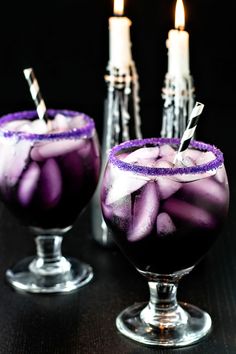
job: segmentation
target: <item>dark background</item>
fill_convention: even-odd
[[[144,347],[130,341],[118,334],[115,328],[115,318],[119,312],[132,303],[149,299],[146,283],[116,248],[112,250],[102,249],[93,241],[87,213],[83,214],[77,221],[73,230],[63,242],[63,254],[74,256],[91,264],[94,268],[95,278],[88,286],[73,294],[64,296],[43,296],[15,293],[5,282],[5,270],[23,257],[35,253],[32,236],[9,213],[0,203],[0,354],[145,354],[149,353],[228,354],[236,353],[235,327],[236,321],[236,244],[235,233],[236,179],[234,138],[236,113],[235,32],[236,11],[234,1],[194,0],[185,0],[186,28],[190,35],[190,63],[196,89],[196,99],[206,105],[197,129],[197,137],[218,146],[224,152],[226,169],[229,177],[231,200],[229,215],[224,232],[210,252],[191,274],[182,281],[178,295],[182,301],[189,301],[209,312],[213,320],[213,333],[200,344],[184,349],[169,351]],[[75,109],[91,115],[95,120],[101,138],[104,100],[106,96],[106,87],[103,79],[108,59],[108,19],[112,14],[113,0],[64,0],[41,2],[11,1],[0,3],[0,114],[34,108],[22,70],[28,66],[34,67],[47,107]],[[169,30],[174,27],[174,12],[175,0],[126,0],[125,14],[134,22],[131,29],[133,53],[140,79],[141,109],[143,136],[160,135],[162,105],[161,90],[167,68],[167,51],[165,43]]]
[[[69,108],[79,110],[91,115],[96,121],[99,134],[102,130],[103,103],[106,93],[106,87],[103,79],[108,61],[108,18],[113,14],[113,0],[50,0],[45,6],[43,2],[8,1],[0,11],[0,41],[1,45],[0,66],[0,114],[18,110],[34,108],[22,71],[26,67],[32,66],[38,79],[47,107]],[[190,66],[196,89],[196,99],[206,105],[202,120],[198,129],[198,137],[224,147],[223,136],[230,136],[232,131],[233,117],[227,117],[228,109],[234,102],[236,93],[235,82],[235,13],[236,7],[233,0],[218,1],[210,0],[201,0],[195,1],[185,0],[186,28],[190,35]],[[144,136],[160,135],[162,102],[161,99],[161,89],[167,69],[167,51],[165,43],[169,30],[174,27],[175,0],[125,0],[125,13],[133,22],[131,29],[133,57],[136,63],[140,79],[140,89],[143,130]]]

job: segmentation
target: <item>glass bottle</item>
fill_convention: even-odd
[[[100,190],[102,177],[106,164],[109,151],[112,147],[122,142],[132,139],[142,139],[141,128],[140,109],[139,86],[139,81],[135,63],[132,61],[129,68],[129,72],[121,74],[118,69],[108,68],[107,74],[105,76],[105,80],[107,84],[107,96],[104,103],[104,118],[102,142],[102,166],[100,179],[98,186],[91,203],[91,219],[92,231],[94,239],[101,245],[108,248],[113,246],[113,240],[111,235],[111,231],[109,231],[103,219],[100,204]]]

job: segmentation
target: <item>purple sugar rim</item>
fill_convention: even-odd
[[[74,128],[70,130],[63,132],[58,133],[38,134],[23,132],[19,131],[1,130],[0,134],[6,138],[16,137],[20,139],[27,140],[36,140],[41,141],[45,140],[66,139],[81,138],[86,137],[88,138],[92,136],[95,128],[95,124],[93,119],[87,115],[83,113],[69,110],[52,109],[48,109],[47,113],[49,117],[55,117],[56,114],[61,114],[67,117],[73,117],[80,116],[84,119],[87,124],[81,128]],[[32,111],[26,111],[11,113],[0,117],[0,130],[2,125],[9,122],[14,120],[29,119],[33,118],[38,117],[36,109]]]
[[[186,167],[164,168],[147,167],[143,166],[135,165],[119,160],[115,155],[123,149],[138,147],[140,147],[146,144],[173,144],[180,145],[180,139],[176,138],[147,138],[149,139],[134,140],[128,141],[116,146],[111,149],[109,156],[109,162],[118,167],[119,169],[136,173],[146,175],[156,176],[157,175],[166,175],[187,174],[192,174],[203,173],[207,172],[211,170],[215,170],[219,167],[224,163],[223,153],[219,149],[212,145],[203,142],[192,140],[190,146],[203,151],[209,151],[213,153],[216,157],[215,159],[205,164],[200,165],[196,166]]]

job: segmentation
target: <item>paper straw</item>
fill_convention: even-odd
[[[175,165],[178,161],[182,161],[183,155],[183,154],[187,149],[194,135],[200,116],[204,108],[204,104],[200,103],[201,102],[196,102],[195,107],[194,107],[190,116],[188,124],[186,129],[185,130],[181,140],[179,148],[177,152],[174,161]]]
[[[39,116],[39,119],[43,120],[46,122],[48,121],[47,116],[46,110],[46,106],[42,96],[40,90],[37,80],[35,76],[33,68],[28,68],[23,70],[24,74],[24,75],[28,83],[30,90],[31,96],[35,104],[38,116]]]

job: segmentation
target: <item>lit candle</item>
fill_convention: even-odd
[[[168,73],[170,76],[181,77],[187,76],[190,74],[189,61],[189,36],[188,32],[184,30],[185,24],[185,18],[183,0],[177,0],[176,4],[175,19],[175,29],[170,30],[168,34],[167,46],[168,50]]]
[[[124,74],[128,72],[132,59],[131,49],[130,32],[131,21],[126,17],[123,16],[124,8],[124,0],[114,0],[114,16],[109,18],[109,28],[110,62],[110,68],[118,69],[120,74]]]

